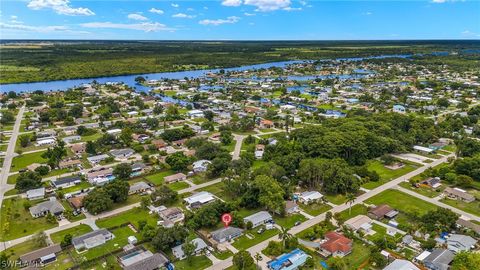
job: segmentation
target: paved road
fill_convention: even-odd
[[[362,203],[366,200],[388,189],[394,188],[396,186],[400,183],[405,181],[416,175],[420,174],[429,168],[440,164],[446,162],[449,157],[453,157],[454,153],[439,159],[429,164],[423,166],[413,171],[391,181],[386,183],[359,196],[357,198],[352,204],[352,206]],[[325,219],[325,213],[320,214],[311,219],[305,221],[299,225],[292,228],[289,231],[290,234],[297,234],[302,231],[317,224]],[[256,252],[261,252],[261,250],[265,249],[270,241],[279,241],[278,236],[275,236],[247,249],[253,256]],[[229,268],[232,264],[232,259],[231,257],[228,259],[220,262],[208,268],[209,270],[224,269]],[[346,204],[342,204],[334,207],[329,211],[333,213],[332,214],[346,210],[351,206]]]
[[[12,188],[12,185],[7,184],[7,180],[9,175],[12,162],[13,158],[15,155],[15,149],[17,138],[18,137],[21,123],[25,109],[24,106],[19,109],[9,142],[5,156],[2,169],[0,173],[0,210],[4,197],[4,193],[8,190]]]
[[[236,142],[235,148],[234,150],[232,159],[234,160],[238,160],[240,157],[241,149],[243,141],[246,136],[244,135],[240,135],[234,134],[234,138]]]

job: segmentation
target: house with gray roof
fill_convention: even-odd
[[[246,225],[249,222],[253,223],[252,224],[252,228],[255,228],[259,226],[267,223],[272,221],[273,220],[271,215],[266,211],[261,211],[246,217],[243,219]]]
[[[206,243],[200,238],[196,238],[191,241],[195,246],[195,249],[194,254],[197,255],[199,254],[208,247]],[[178,259],[182,260],[182,259],[186,258],[186,257],[183,250],[183,245],[185,244],[181,244],[172,248],[173,255]]]
[[[449,268],[449,264],[453,261],[454,255],[454,253],[449,250],[445,249],[435,249],[423,260],[424,266],[431,270],[448,270]]]
[[[70,176],[62,177],[55,179],[57,180],[52,181],[52,185],[53,184],[55,188],[66,188],[72,186],[74,186],[81,183],[81,177],[77,175],[74,175]]]
[[[132,149],[128,148],[123,148],[125,149],[113,149],[109,151],[110,155],[116,159],[126,159],[128,158],[136,152]]]
[[[407,260],[401,259],[395,259],[395,260],[384,268],[382,269],[385,270],[421,270],[411,262]]]
[[[61,245],[58,244],[46,247],[45,247],[25,254],[19,257],[20,261],[24,264],[29,264],[34,265],[38,263],[43,264],[43,265],[52,262],[56,260],[56,253],[58,253],[62,250]]]
[[[243,231],[242,229],[230,226],[230,227],[221,228],[221,229],[211,232],[211,237],[216,241],[220,243],[222,243],[226,241],[230,241],[242,235]]]
[[[88,160],[90,164],[95,165],[108,158],[109,156],[105,154],[100,154],[102,155],[90,156],[92,157],[87,157],[87,161]]]
[[[51,197],[48,201],[42,202],[29,208],[29,210],[32,216],[36,218],[44,216],[50,213],[50,214],[55,215],[61,215],[65,210],[65,209],[61,203],[57,201],[55,197]]]
[[[26,193],[27,197],[28,200],[32,200],[43,199],[45,195],[45,188],[43,187],[40,188],[28,190]]]
[[[457,234],[452,234],[447,240],[447,246],[448,250],[453,251],[451,252],[457,253],[461,251],[469,251],[477,242],[477,240],[471,237],[472,236]]]
[[[145,182],[144,181],[140,181],[140,182],[135,183],[130,186],[128,194],[130,195],[138,193],[141,193],[151,189],[150,185],[149,185]]]
[[[115,237],[113,234],[106,229],[99,229],[74,238],[72,239],[72,243],[77,251],[80,251],[86,249],[90,249],[94,247],[99,246],[104,244]]]
[[[118,257],[118,261],[121,267],[125,270],[147,270],[164,269],[163,266],[165,266],[169,261],[163,254],[159,253],[153,253],[150,251],[143,249],[134,248],[134,249],[127,251],[119,256]]]

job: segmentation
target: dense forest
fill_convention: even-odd
[[[128,41],[48,41],[44,42],[36,41],[3,41],[0,46],[0,83],[30,82],[93,77],[197,69],[229,67],[275,61],[299,59],[319,59],[343,57],[357,57],[374,55],[391,54],[429,53],[439,51],[447,51],[480,48],[480,44],[476,41],[347,41],[292,41],[258,42],[226,42],[222,41],[214,42],[186,41],[148,41],[140,42]]]

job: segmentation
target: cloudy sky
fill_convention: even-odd
[[[425,39],[480,39],[480,0],[411,0],[395,1],[341,0],[333,1],[315,0],[305,1],[283,0],[221,0],[199,1],[171,1],[149,0],[124,1],[106,0],[101,1],[47,0],[0,0],[0,39],[96,39],[199,40],[312,40]]]

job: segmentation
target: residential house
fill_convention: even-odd
[[[443,194],[449,198],[458,200],[463,201],[469,203],[475,201],[475,197],[467,192],[467,191],[457,188],[446,187]]]
[[[75,210],[78,212],[81,212],[83,209],[83,199],[85,198],[86,194],[85,195],[81,195],[70,198],[67,200],[74,209]]]
[[[194,254],[192,255],[198,255],[206,249],[207,249],[208,245],[200,238],[196,238],[191,241],[195,246]],[[185,259],[186,257],[183,250],[183,246],[184,244],[180,245],[179,245],[172,248],[172,252],[175,257],[180,260]]]
[[[87,174],[87,179],[91,184],[96,185],[103,185],[106,183],[115,179],[115,177],[113,174],[113,168],[103,168],[102,166],[102,168],[90,170]]]
[[[273,270],[295,270],[300,268],[307,260],[311,256],[306,253],[303,251],[297,248],[298,249],[295,249],[289,253],[285,253],[281,255],[273,260],[267,262],[267,265],[268,269]]]
[[[192,119],[199,118],[203,118],[204,116],[204,115],[203,111],[199,110],[191,110],[187,112],[188,117]]]
[[[300,211],[299,207],[295,201],[294,201],[288,200],[290,201],[286,201],[285,206],[285,213],[288,214],[292,214]]]
[[[326,241],[321,244],[320,249],[323,254],[327,256],[335,256],[342,257],[347,255],[351,253],[353,241],[338,233],[333,231],[326,233],[324,237]]]
[[[110,155],[114,157],[116,159],[120,160],[124,159],[128,159],[129,157],[135,153],[136,152],[132,149],[128,148],[123,148],[125,149],[114,149],[109,151]]]
[[[130,177],[135,177],[140,175],[143,174],[147,167],[144,163],[140,162],[137,162],[131,165],[132,170],[132,174],[131,172]]]
[[[171,183],[186,180],[187,178],[188,177],[184,174],[182,173],[178,173],[176,174],[175,174],[167,176],[164,177],[164,182],[168,184],[169,183]]]
[[[45,188],[43,187],[40,188],[28,190],[26,193],[27,197],[28,200],[32,200],[43,199],[45,195]]]
[[[166,147],[167,145],[164,140],[160,139],[156,139],[151,141],[151,144],[154,145],[157,150],[160,150]]]
[[[70,136],[62,138],[62,142],[63,141],[67,144],[74,143],[72,142],[80,141],[81,139],[81,137],[77,135],[72,135],[74,136]]]
[[[204,172],[207,171],[208,167],[211,163],[211,161],[207,160],[200,160],[195,162],[194,162],[192,166],[193,166],[193,171],[196,173],[200,172]]]
[[[397,105],[399,104],[395,105],[394,105],[392,109],[392,111],[396,113],[400,113],[402,114],[406,113],[406,108],[402,105]]]
[[[222,228],[215,231],[211,232],[211,236],[216,242],[221,243],[228,241],[230,241],[242,235],[243,231],[244,230],[234,227],[230,226],[228,227]]]
[[[368,234],[372,232],[372,223],[373,223],[372,219],[367,216],[363,215],[359,215],[350,219],[345,222],[345,226],[346,226],[356,232],[357,231],[361,231],[365,233],[366,234]]]
[[[37,139],[36,144],[35,142],[36,146],[41,146],[54,145],[56,143],[56,139],[54,138],[45,138],[43,139]]]
[[[478,234],[480,234],[480,225],[464,219],[460,218],[457,221],[457,225],[462,227],[467,228],[477,233]]]
[[[72,243],[77,251],[81,251],[85,249],[90,249],[104,244],[115,237],[113,234],[106,229],[99,229],[74,238],[72,239]]]
[[[273,127],[274,125],[273,121],[265,119],[261,119],[260,122],[260,128],[264,129],[268,129]]]
[[[77,168],[81,167],[82,163],[81,160],[77,159],[71,159],[69,160],[63,160],[59,162],[59,168],[62,169],[73,168]]]
[[[78,144],[73,144],[69,146],[72,152],[77,155],[82,155],[86,150],[86,144],[84,143],[76,143]]]
[[[385,204],[384,204],[374,207],[368,211],[368,216],[374,219],[379,220],[385,218],[394,218],[397,214],[398,216],[398,211],[395,210],[389,206]]]
[[[447,240],[447,249],[455,253],[457,253],[463,251],[469,251],[476,245],[477,241],[477,240],[471,237],[472,236],[457,234],[452,234]]]
[[[450,268],[449,264],[453,261],[454,255],[454,253],[449,250],[445,249],[443,249],[437,248],[439,249],[434,249],[427,257],[423,259],[423,263],[427,269],[434,270],[447,270]]]
[[[97,155],[89,157],[87,157],[87,161],[88,160],[90,164],[94,166],[98,164],[102,161],[108,158],[109,158],[109,156],[105,154],[100,154],[102,155]]]
[[[81,183],[82,180],[80,176],[76,175],[71,175],[73,176],[69,176],[58,178],[57,179],[52,181],[53,186],[58,189],[59,188],[65,188],[69,187],[74,186]]]
[[[413,145],[413,150],[414,150],[421,153],[426,154],[430,154],[434,152],[436,150],[434,150],[430,148],[417,145],[415,145],[414,147]]]
[[[138,193],[142,193],[146,191],[151,189],[150,185],[149,185],[145,182],[144,181],[140,181],[135,183],[130,186],[128,194],[130,195]]]
[[[323,196],[320,192],[316,191],[306,191],[298,195],[298,201],[304,204],[307,204],[319,202],[321,200]]]
[[[182,210],[180,208],[176,207],[172,207],[160,211],[158,212],[160,217],[165,221],[168,221],[174,223],[181,221],[184,219],[184,214]]]
[[[421,184],[426,185],[432,188],[437,188],[441,186],[441,181],[439,177],[430,177],[426,179],[422,181],[421,180]]]
[[[117,256],[117,260],[122,269],[127,270],[151,270],[162,269],[169,261],[163,254],[159,253],[154,253],[142,247],[136,247],[126,251]]]
[[[204,205],[214,201],[216,198],[211,193],[206,191],[202,191],[194,194],[186,198],[184,198],[184,200],[187,204],[189,208],[198,208]]]
[[[29,208],[31,215],[35,218],[41,217],[46,215],[50,213],[50,214],[55,215],[57,216],[62,214],[65,210],[65,209],[61,203],[57,201],[55,197],[51,197],[48,201],[42,202]]]
[[[270,222],[274,220],[273,219],[271,215],[266,211],[261,211],[246,217],[243,220],[246,225],[249,222],[253,223],[252,224],[252,228],[255,228],[262,225]]]
[[[44,265],[45,265],[54,261],[56,261],[56,254],[62,251],[62,247],[58,244],[55,245],[49,246],[30,252],[20,256],[20,258],[19,258],[23,265],[28,265],[30,266],[39,264]]]
[[[401,259],[395,259],[395,260],[384,268],[382,269],[385,270],[421,270],[411,262],[407,260]]]

